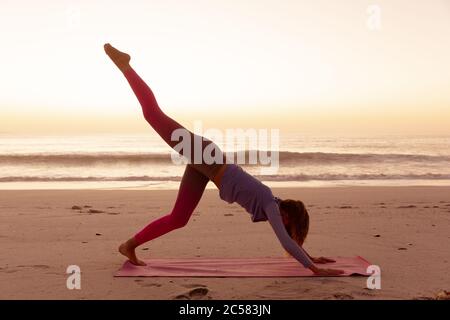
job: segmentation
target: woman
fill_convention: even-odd
[[[109,44],[105,44],[104,48],[106,53],[125,76],[141,105],[144,117],[167,144],[176,150],[176,142],[171,139],[174,130],[182,130],[188,134],[193,147],[194,140],[200,138],[202,150],[206,148],[214,150],[214,162],[203,160],[194,162],[191,152],[177,150],[182,155],[187,158],[189,162],[183,175],[175,204],[171,213],[152,222],[134,236],[119,247],[119,252],[125,256],[135,265],[146,265],[136,257],[135,250],[138,246],[173,230],[185,226],[199,201],[209,180],[213,181],[219,190],[220,198],[229,203],[236,202],[245,208],[251,215],[252,221],[269,221],[275,233],[285,250],[302,264],[318,275],[333,276],[344,272],[340,270],[318,268],[314,263],[330,263],[335,261],[327,258],[312,258],[301,247],[306,237],[309,226],[309,217],[304,205],[301,201],[283,200],[273,196],[269,188],[235,164],[226,164],[222,153],[218,147],[210,140],[197,136],[166,115],[159,107],[151,90],[130,66],[130,56],[116,49]]]

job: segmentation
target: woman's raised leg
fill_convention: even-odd
[[[209,179],[195,169],[191,165],[187,165],[181,181],[175,205],[170,213],[160,218],[153,221],[144,228],[133,237],[119,247],[119,251],[124,255],[128,257],[131,262],[137,265],[144,265],[144,263],[138,259],[135,254],[135,248],[144,243],[161,236],[175,229],[185,226],[188,222],[193,212],[200,200],[202,196]]]
[[[186,129],[177,122],[168,116],[161,110],[151,89],[140,77],[129,64],[130,59],[129,55],[120,51],[108,44],[104,46],[106,52],[111,59],[122,72],[127,80],[141,105],[144,117],[147,121],[168,145],[169,144],[172,148],[179,142],[171,140],[172,132],[177,129]]]
[[[185,128],[180,124],[168,116],[161,110],[151,89],[140,77],[129,64],[130,58],[128,54],[121,52],[110,45],[106,43],[105,51],[111,59],[123,73],[141,105],[144,117],[153,128],[170,147],[175,148],[180,141],[172,140],[172,135],[175,130],[183,130],[183,136],[189,136],[189,151],[184,148],[177,150],[181,155],[186,157],[195,169],[211,179],[216,175],[220,168],[225,162],[225,158],[220,148],[211,141],[203,137],[194,134]],[[213,161],[205,162],[203,158],[203,152],[210,143],[215,145],[211,148]],[[201,159],[200,163],[193,160],[195,151],[199,153]],[[193,141],[198,141],[202,141],[199,150],[195,149],[196,143]]]

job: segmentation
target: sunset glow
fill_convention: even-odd
[[[381,10],[380,30],[372,30],[367,26],[369,1],[338,1],[197,1],[128,1],[119,3],[104,1],[48,1],[2,1],[0,20],[2,47],[0,55],[2,61],[0,105],[1,132],[22,133],[144,132],[149,129],[142,120],[137,102],[123,78],[103,52],[103,43],[109,42],[132,55],[132,65],[152,87],[161,106],[188,126],[195,120],[201,119],[209,126],[272,127],[316,133],[405,133],[450,134],[450,4],[444,0],[422,1],[375,1]]]

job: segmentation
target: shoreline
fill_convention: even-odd
[[[180,181],[156,181],[152,183],[139,181],[131,181],[127,183],[120,181],[115,182],[111,181],[105,182],[101,181],[95,182],[90,182],[83,181],[79,182],[0,182],[0,191],[14,190],[19,191],[45,190],[49,191],[66,190],[150,190],[166,190],[171,191],[178,189]],[[314,181],[274,181],[260,180],[271,188],[331,188],[386,187],[450,187],[450,180],[360,180],[356,182],[355,180]],[[216,189],[216,187],[210,182],[205,189]]]

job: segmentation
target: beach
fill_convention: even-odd
[[[450,300],[450,67],[450,1],[290,1],[136,1],[59,1],[39,2],[2,1],[0,17],[3,50],[0,104],[0,300],[93,300],[241,300]],[[130,264],[118,249],[138,264],[131,250],[135,244],[183,224],[200,197],[200,201],[187,225],[137,247],[137,257],[154,265],[145,270]],[[315,269],[295,243],[300,244],[314,258],[343,258]],[[136,239],[131,239],[149,223],[171,213],[180,187],[181,191],[174,215],[160,221]],[[302,204],[271,197],[282,199],[302,200],[309,213],[309,232],[303,244],[307,221]],[[200,277],[147,277],[152,272],[167,275],[204,275]],[[321,278],[315,275],[338,274],[342,276]]]
[[[0,238],[2,245],[0,260],[0,299],[253,299],[425,299],[434,297],[440,290],[450,290],[450,250],[448,250],[450,213],[450,187],[440,186],[389,187],[355,186],[342,187],[274,188],[274,194],[282,198],[300,199],[304,201],[310,214],[310,231],[304,247],[313,256],[361,256],[381,268],[381,290],[368,290],[365,277],[313,278],[116,278],[112,276],[126,260],[117,251],[117,246],[151,221],[169,212],[176,196],[176,190],[2,190],[0,194]],[[141,258],[202,257],[244,257],[285,256],[284,251],[267,222],[252,223],[248,214],[236,204],[229,205],[219,199],[217,189],[208,189],[187,226],[145,244],[137,250]],[[78,265],[81,270],[81,290],[69,290],[66,286],[68,265]]]

